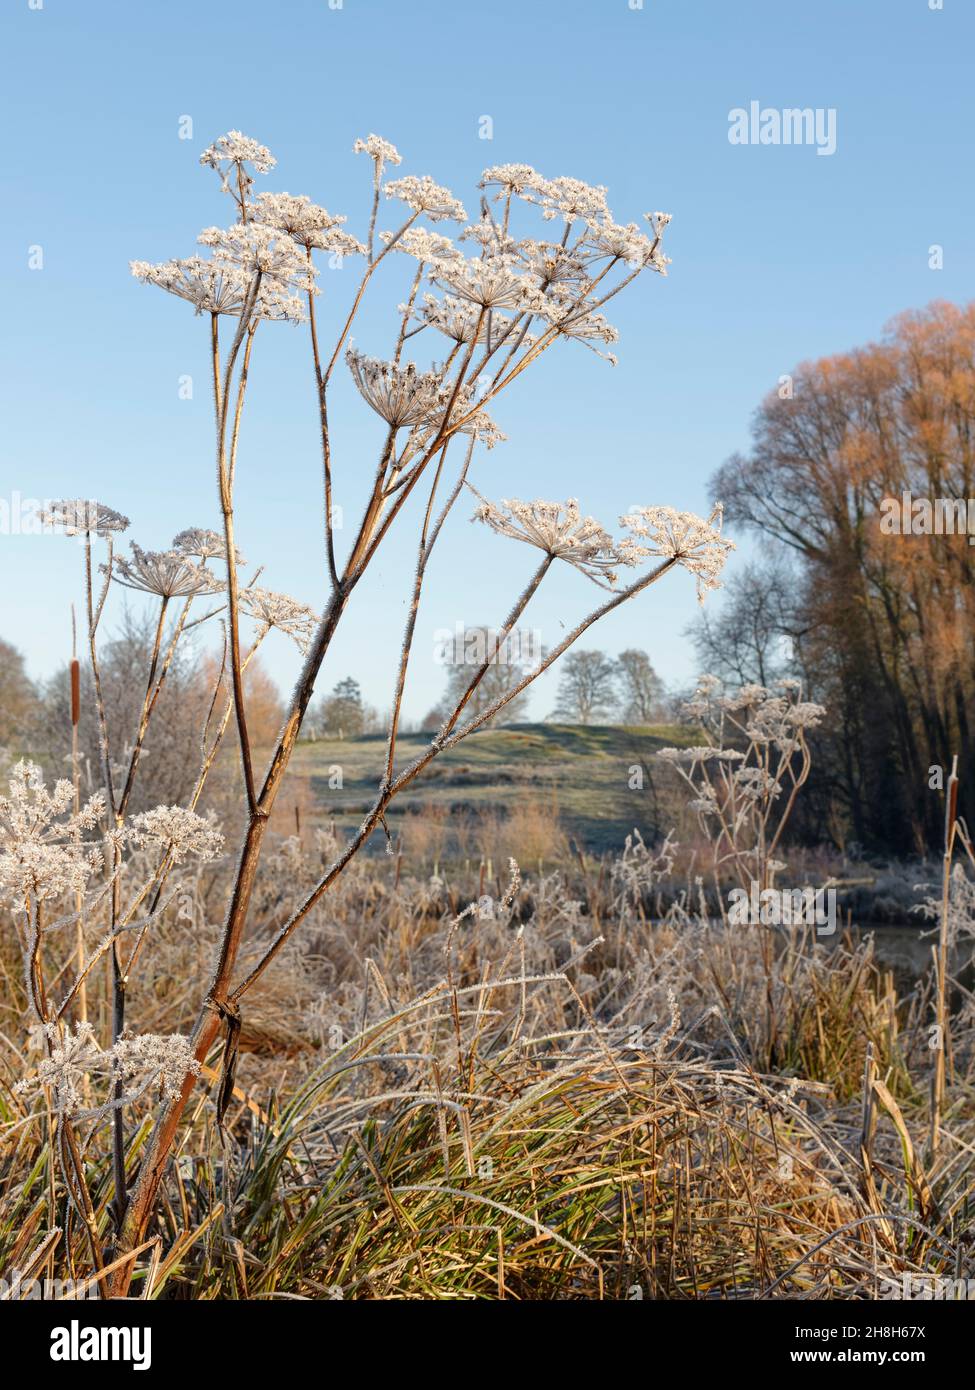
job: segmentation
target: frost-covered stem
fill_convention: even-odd
[[[238,387],[229,454],[229,477],[231,490],[234,486],[239,436],[244,399],[254,338],[259,320],[254,320],[248,328],[247,339],[238,382]]]
[[[375,230],[380,196],[382,169],[382,157],[377,155],[374,160],[373,196],[367,240],[367,261],[371,266],[373,259]]]
[[[225,447],[226,420],[232,369],[245,329],[245,320],[253,310],[261,278],[259,271],[254,279],[227,362],[222,392],[220,388],[219,346],[215,332],[212,339],[218,482],[225,541],[232,684],[242,766],[249,810],[253,815],[256,805],[256,796],[252,758],[246,720],[246,711],[242,676],[239,623],[239,596],[234,532],[232,458],[229,467]],[[237,417],[242,407],[243,395],[246,379],[244,375],[238,386]],[[233,449],[236,450],[236,426]]]
[[[103,761],[103,772],[108,812],[113,814],[115,807],[115,800],[112,774],[107,717],[97,652],[96,635],[98,618],[104,602],[104,593],[97,609],[94,602],[91,545],[91,532],[85,531],[85,572],[89,651],[99,726],[99,739]],[[109,554],[109,569],[106,578],[105,593],[110,582],[111,568],[111,554]]]
[[[80,713],[80,667],[76,653],[76,631],[74,606],[72,603],[72,658],[70,667],[71,727],[71,752],[74,816],[79,816],[81,807],[80,792],[79,731]],[[82,1023],[88,1023],[87,985],[84,977],[86,948],[85,949],[84,891],[79,887],[75,895],[76,930],[75,935],[75,951],[78,972],[82,977],[82,982],[78,995],[78,1020]],[[87,1093],[87,1077],[85,1083]]]
[[[391,715],[383,782],[388,783],[392,778],[397,736],[408,665],[414,637],[422,588],[429,559],[444,522],[459,495],[471,461],[476,441],[472,436],[460,475],[431,532],[430,527],[434,501],[442,472],[449,441],[443,445],[429,496],[420,538],[412,599],[403,639]]]
[[[426,262],[420,261],[412,283],[410,293],[406,304],[396,345],[392,360],[395,365],[399,364],[406,339],[408,325],[425,268]]]
[[[157,688],[156,677],[169,599],[162,596],[150,660],[146,689],[123,790],[116,809],[116,824],[120,827],[124,818],[132,792],[151,715],[171,660],[182,624],[177,627],[177,635],[172,642]],[[182,611],[184,619],[189,600]]]
[[[370,258],[357,290],[354,300],[322,379],[323,388],[327,388],[333,371],[360,306],[366,288],[374,272],[404,234],[415,222],[419,216],[419,212],[414,212],[394,235],[374,261]]]
[[[238,863],[224,927],[219,956],[192,1034],[193,1054],[197,1061],[204,1062],[222,1024],[219,1009],[228,999],[231,972],[237,959],[268,821],[314,689],[315,680],[348,599],[349,588],[342,586],[334,591],[311,644],[289,708],[288,715],[266,775],[255,810],[251,813]],[[121,1250],[134,1250],[149,1219],[158,1188],[163,1179],[182,1114],[196,1082],[196,1075],[189,1071],[178,1096],[164,1103],[144,1152],[137,1181],[127,1207],[119,1241]],[[113,1276],[113,1293],[123,1294],[131,1280],[131,1270],[123,1269]]]
[[[940,1121],[944,1100],[946,1072],[946,1055],[948,1047],[947,998],[947,977],[952,860],[957,829],[958,779],[957,772],[957,756],[954,756],[947,785],[943,858],[941,907],[937,953],[937,970],[935,1014],[938,1044],[935,1056],[935,1067],[933,1080],[929,1147],[933,1158],[940,1146]]]
[[[327,409],[327,395],[322,376],[315,307],[315,295],[310,287],[307,293],[310,335],[312,350],[316,395],[318,404],[323,461],[326,547],[330,578],[334,589],[339,584],[335,557],[332,508],[331,450]],[[312,261],[311,248],[306,247],[307,258],[310,267]]]
[[[62,1115],[55,1122],[61,1157],[61,1166],[70,1200],[75,1204],[84,1225],[92,1259],[93,1269],[99,1270],[104,1263],[98,1237],[97,1220],[85,1173],[84,1166],[69,1117]],[[107,1280],[99,1277],[98,1284],[102,1298],[108,1295]],[[72,1191],[72,1177],[76,1189]]]
[[[518,620],[537,590],[554,561],[554,555],[547,554],[532,576],[528,584],[514,605],[497,637],[494,649],[476,671],[452,714],[439,731],[438,738],[446,737],[455,726],[461,714],[489,669],[492,662],[513,630]]]

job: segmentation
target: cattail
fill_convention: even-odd
[[[71,708],[71,722],[73,730],[77,728],[80,718],[80,662],[75,658],[70,662]]]

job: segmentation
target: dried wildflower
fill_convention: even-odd
[[[113,578],[125,587],[154,594],[164,598],[181,597],[221,591],[223,587],[214,574],[203,566],[193,563],[186,553],[176,550],[161,552],[145,552],[135,541],[131,542],[132,559],[128,560],[121,556],[114,556],[112,566]],[[108,567],[102,565],[102,571],[107,573]]]
[[[588,271],[584,262],[577,252],[564,247],[559,243],[525,239],[518,247],[518,254],[530,272],[537,277],[541,288],[546,289],[553,285],[576,285],[588,278]]]
[[[153,265],[140,261],[130,262],[131,273],[144,283],[155,285],[191,303],[198,314],[205,313],[239,316],[251,296],[252,278],[241,269],[225,262],[194,256]],[[303,322],[305,316],[304,304],[299,296],[283,290],[277,282],[272,280],[261,284],[252,311],[254,317],[275,321]]]
[[[657,757],[664,761],[672,763],[687,763],[691,765],[711,760],[728,761],[740,760],[744,756],[740,751],[731,749],[726,750],[712,745],[704,745],[678,749],[671,747],[662,749],[657,752]]]
[[[394,232],[380,232],[380,239],[388,244],[392,242],[393,250],[412,256],[422,263],[438,266],[442,263],[462,259],[463,255],[449,238],[424,228],[410,227],[393,242]]]
[[[131,1100],[152,1086],[159,1086],[163,1099],[173,1099],[178,1095],[188,1073],[199,1075],[200,1067],[194,1056],[190,1038],[177,1034],[166,1035],[143,1034],[139,1035],[121,1035],[111,1051],[112,1070],[120,1074],[123,1086]]]
[[[631,265],[652,266],[659,252],[654,239],[647,237],[634,222],[624,225],[615,223],[611,218],[590,225],[585,247],[599,256],[606,256],[625,261]]]
[[[41,1038],[49,1038],[51,1052],[39,1062],[35,1078],[24,1078],[16,1083],[15,1090],[18,1094],[26,1096],[42,1094],[46,1087],[50,1092],[55,1113],[71,1113],[81,1110],[85,1104],[84,1093],[87,1077],[104,1066],[104,1054],[96,1039],[91,1024],[86,1021],[76,1023],[74,1033],[69,1028],[60,1038],[54,1024],[48,1024],[37,1031]]]
[[[402,161],[401,155],[393,144],[375,134],[371,134],[365,139],[357,138],[353,145],[353,153],[365,153],[373,159],[377,167],[377,174],[380,174],[385,164],[399,165]]]
[[[340,255],[365,254],[365,247],[341,227],[347,219],[343,216],[334,216],[305,196],[265,192],[257,196],[251,211],[252,220],[287,233],[295,243],[307,249],[315,249]]]
[[[200,164],[222,171],[224,166],[241,166],[246,163],[252,164],[257,172],[265,173],[275,166],[276,160],[267,147],[235,130],[233,130],[219,138],[200,155]]]
[[[240,607],[259,623],[265,632],[274,627],[294,640],[303,655],[317,626],[318,619],[313,610],[286,595],[251,586],[240,592]]]
[[[248,195],[254,181],[250,170],[260,173],[267,173],[277,162],[267,148],[238,131],[231,131],[219,138],[200,155],[200,164],[215,169],[220,179],[222,189],[233,197],[243,216],[246,212]]]
[[[624,541],[619,549],[631,553],[634,559],[647,555],[654,555],[675,560],[696,577],[698,600],[703,603],[706,592],[720,587],[720,576],[729,552],[735,548],[734,543],[721,536],[722,510],[720,504],[715,507],[707,521],[692,513],[677,510],[669,506],[641,507],[619,519],[635,535],[648,541],[647,545]]]
[[[212,530],[197,528],[188,528],[178,533],[173,539],[172,550],[180,554],[196,558],[205,563],[209,558],[218,557],[222,560],[226,559],[226,541],[224,536]],[[247,563],[235,546],[235,561],[238,566]]]
[[[580,218],[588,223],[611,221],[611,216],[607,203],[607,189],[602,186],[591,186],[580,180],[569,177],[560,177],[552,180],[545,180],[538,191],[544,219],[550,220],[560,216],[568,223]]]
[[[259,272],[268,286],[282,292],[316,292],[315,281],[317,271],[290,236],[279,228],[258,223],[234,224],[228,228],[210,227],[201,232],[198,241],[212,249],[214,264],[253,277]]]
[[[575,499],[568,499],[565,503],[536,500],[532,502],[503,499],[501,508],[483,498],[472,519],[482,521],[497,533],[533,545],[553,557],[561,559],[592,578],[604,577],[614,584],[620,556],[612,538],[593,517],[583,516]]]
[[[18,1082],[15,1089],[20,1095],[37,1096],[49,1092],[54,1113],[93,1117],[134,1101],[154,1086],[159,1086],[164,1100],[177,1096],[188,1073],[199,1074],[200,1068],[194,1057],[190,1040],[182,1035],[123,1034],[110,1049],[100,1048],[90,1023],[78,1022],[73,1029],[60,1030],[51,1022],[39,1030],[50,1052],[39,1063],[34,1077]],[[92,1108],[85,1096],[93,1076],[121,1085],[122,1094]]]
[[[215,827],[213,819],[202,817],[184,807],[175,806],[160,806],[132,818],[127,827],[127,839],[140,848],[149,845],[162,849],[171,856],[174,863],[180,863],[188,854],[209,862],[222,847],[224,837]]]
[[[421,373],[412,362],[402,366],[365,356],[350,348],[346,354],[346,361],[359,392],[370,406],[394,429],[422,424],[430,420],[437,407],[446,405],[442,375],[434,371]]]
[[[442,300],[426,293],[413,316],[422,324],[436,329],[455,342],[471,342],[476,332],[478,342],[486,342],[489,326],[487,320],[472,303],[445,296]],[[500,342],[511,325],[511,321],[500,316],[494,317],[495,327],[492,331],[492,341]]]
[[[479,187],[484,188],[495,186],[501,191],[495,196],[499,198],[509,194],[522,195],[528,190],[538,190],[546,182],[534,168],[525,164],[509,163],[490,167],[483,172]]]
[[[73,499],[54,501],[40,513],[42,524],[62,530],[65,535],[95,534],[105,539],[116,532],[124,531],[130,525],[129,518],[112,509],[93,500]]]
[[[466,261],[440,269],[434,278],[436,283],[453,295],[486,309],[502,308],[520,310],[537,307],[541,299],[536,286],[506,257],[499,256],[483,260]]]
[[[430,221],[452,220],[463,222],[467,220],[467,214],[462,203],[452,195],[448,189],[434,182],[430,175],[416,176],[409,175],[388,183],[386,187],[386,198],[397,198],[417,213],[423,213]]]
[[[582,301],[571,303],[557,297],[551,301],[547,299],[535,311],[556,330],[559,335],[581,342],[614,366],[617,360],[614,355],[602,353],[592,345],[594,341],[610,344],[618,341],[618,331],[600,313],[593,311]]]
[[[193,304],[198,313],[239,315],[247,295],[248,283],[238,270],[205,259],[199,256],[172,260],[154,265],[143,261],[130,261],[131,274],[143,283],[155,285]]]
[[[505,440],[506,436],[486,410],[479,409],[471,387],[462,387],[450,408],[449,419],[447,415],[447,399],[440,400],[425,422],[434,434],[451,428],[456,433],[473,436],[489,450]],[[456,423],[463,420],[462,424]]]
[[[9,795],[0,797],[0,889],[9,905],[22,907],[28,897],[41,901],[84,890],[92,874],[100,870],[104,861],[99,847],[83,840],[82,836],[94,829],[104,813],[104,796],[96,793],[76,814],[70,813],[74,800],[73,784],[65,778],[56,782],[51,792],[46,789],[40,767],[22,759],[9,771]]]
[[[731,694],[718,696],[715,702],[719,708],[729,712],[736,712],[750,707],[767,698],[770,692],[764,686],[754,683],[747,683]]]

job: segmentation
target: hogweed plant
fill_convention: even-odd
[[[47,793],[32,766],[18,766],[2,810],[5,840],[0,879],[21,913],[20,938],[29,993],[44,1057],[32,1082],[56,1126],[64,1187],[90,1238],[97,1269],[111,1256],[110,1291],[124,1294],[157,1205],[192,1089],[221,1030],[226,1032],[218,1121],[233,1087],[242,1005],[315,907],[336,885],[398,798],[436,757],[480,728],[559,659],[592,625],[680,566],[694,574],[700,598],[716,586],[731,543],[722,537],[720,507],[707,520],[666,507],[643,506],[620,518],[622,535],[613,536],[574,501],[476,500],[474,520],[536,552],[536,563],[493,634],[494,644],[422,754],[402,766],[397,740],[418,616],[432,554],[447,523],[469,491],[476,458],[505,438],[489,411],[555,345],[580,346],[611,362],[617,335],[604,310],[645,273],[666,275],[662,238],[670,216],[648,212],[645,227],[613,220],[605,190],[568,177],[547,179],[527,165],[503,164],[484,171],[476,217],[430,176],[387,177],[402,158],[390,143],[372,134],[353,147],[372,167],[362,239],[346,229],[346,220],[303,196],[254,190],[276,161],[265,147],[233,130],[204,152],[200,163],[216,172],[234,220],[199,234],[200,252],[159,264],[132,262],[133,276],[190,303],[209,338],[219,530],[186,529],[166,551],[115,551],[127,519],[101,503],[63,502],[48,519],[83,541],[88,650],[100,731],[103,791],[74,812],[70,782]],[[416,493],[421,516],[403,642],[391,673],[392,706],[382,774],[363,822],[273,931],[241,956],[268,828],[323,663],[357,586]],[[324,604],[314,611],[245,577],[235,521],[237,464],[249,379],[271,325],[279,320],[306,327],[320,446]],[[154,924],[178,891],[186,862],[218,854],[221,834],[196,810],[222,740],[232,726],[239,753],[246,829],[234,864],[213,971],[189,1039],[128,1035],[124,1008],[151,956]],[[203,732],[200,773],[186,804],[131,814],[146,738],[178,645],[203,623],[223,628],[224,661]],[[587,614],[526,674],[475,716],[467,708],[495,657],[555,564],[570,564],[602,592]],[[137,729],[118,762],[101,689],[97,633],[114,591],[145,593],[156,605],[154,636]],[[334,479],[343,462],[333,455],[329,388],[344,370],[381,424],[367,500],[346,554],[340,555],[333,519]],[[272,628],[299,644],[305,659],[284,723],[263,773],[255,766],[245,676],[255,652]],[[385,269],[404,260],[412,267],[406,300],[390,307],[386,355],[371,356],[352,343],[362,307],[379,289]],[[85,1157],[94,1126],[113,1125],[113,1232],[96,1231]],[[87,957],[79,944],[63,984],[44,979],[40,943],[76,922],[106,922],[103,938]],[[358,265],[357,285],[327,341],[319,310],[319,258]],[[74,1007],[84,986],[106,959],[112,972],[111,1036],[101,1039]],[[124,1113],[135,1096],[155,1095],[154,1123],[130,1189]],[[56,898],[75,892],[77,911],[57,916]]]
[[[826,712],[822,706],[802,699],[801,681],[785,677],[771,689],[751,683],[725,693],[718,678],[707,675],[700,680],[694,697],[684,703],[684,715],[702,728],[708,741],[696,747],[661,749],[656,756],[674,766],[691,795],[688,802],[711,846],[713,874],[720,901],[720,877],[731,874],[746,891],[756,882],[760,892],[773,888],[776,876],[786,865],[775,857],[800,790],[808,778],[812,763],[806,731],[818,726]]]
[[[704,730],[707,742],[694,747],[661,749],[656,756],[674,766],[691,794],[688,803],[709,843],[714,886],[723,921],[727,922],[722,879],[730,875],[737,881],[737,891],[749,904],[746,920],[754,917],[753,903],[764,904],[775,892],[775,877],[787,867],[776,855],[799,792],[809,776],[812,761],[805,731],[817,727],[826,712],[822,706],[802,699],[802,682],[784,677],[772,689],[753,683],[725,693],[717,677],[703,676],[693,698],[684,705],[684,713]],[[751,929],[758,929],[765,986],[765,1009],[770,1059],[776,1055],[777,1031],[775,949],[771,932],[763,927],[765,906]],[[815,897],[810,889],[800,893],[799,920],[812,913]],[[792,893],[784,919],[792,923]]]

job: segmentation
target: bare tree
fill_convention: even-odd
[[[722,678],[744,684],[755,682],[765,686],[795,668],[796,658],[795,647],[804,627],[797,599],[800,580],[783,559],[747,564],[732,576],[727,585],[720,609],[716,614],[702,613],[689,630],[704,669]]]
[[[0,639],[0,748],[14,748],[22,742],[36,709],[37,693],[26,672],[22,654],[10,644]]]
[[[449,642],[443,655],[446,673],[446,684],[443,697],[422,722],[425,730],[434,731],[448,719],[465,692],[474,671],[483,664],[488,653],[494,651],[493,659],[488,663],[483,678],[467,702],[470,717],[478,717],[506,696],[511,689],[529,673],[532,665],[524,654],[521,641],[510,639],[501,645],[497,641],[497,635],[484,625],[467,628]],[[528,691],[523,691],[502,705],[488,722],[494,726],[522,722],[526,718],[529,701]]]
[[[631,724],[648,724],[660,717],[662,700],[664,696],[664,683],[654,669],[647,653],[640,649],[627,649],[620,653],[616,661],[616,670],[624,722]]]
[[[557,699],[553,717],[585,725],[610,722],[618,706],[617,667],[601,650],[582,650],[571,653],[563,663]]]

